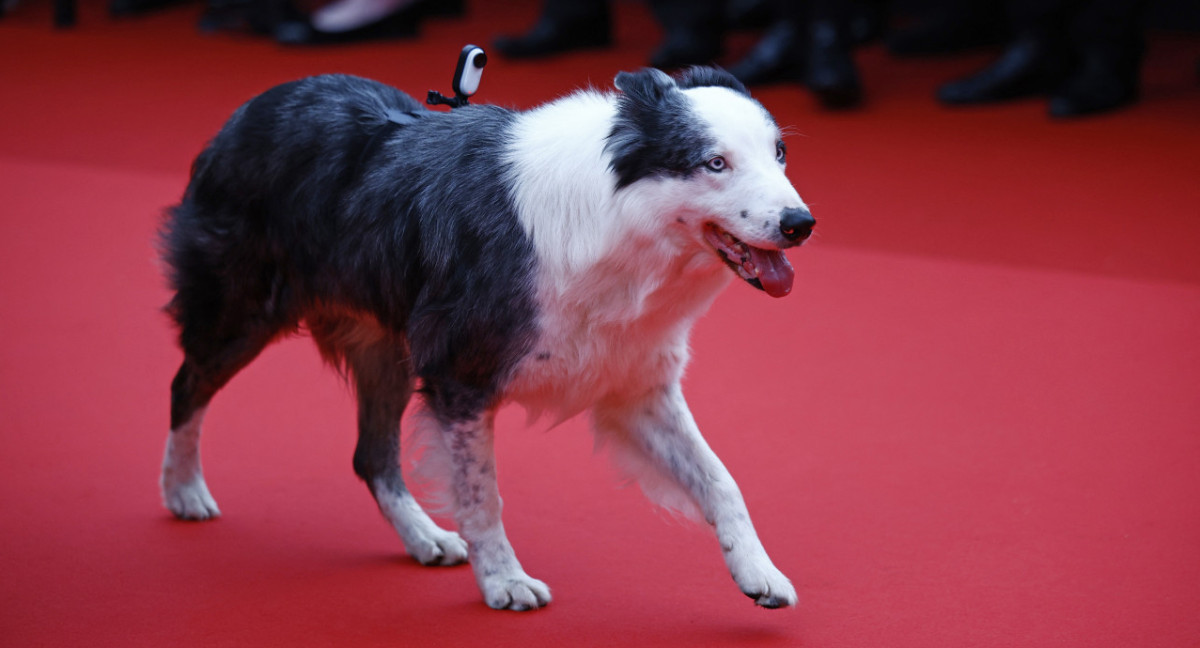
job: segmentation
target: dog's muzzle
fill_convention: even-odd
[[[791,291],[794,275],[793,269],[781,250],[760,248],[750,246],[713,223],[707,223],[703,231],[706,239],[726,265],[748,283],[774,297],[783,297]]]
[[[786,208],[781,211],[780,230],[783,236],[790,242],[802,242],[810,236],[816,223],[815,219],[811,214],[809,210],[803,207]]]

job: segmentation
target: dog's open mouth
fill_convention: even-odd
[[[749,284],[764,291],[772,297],[783,297],[790,293],[794,278],[793,268],[782,251],[762,249],[750,246],[716,225],[708,222],[703,229],[705,237],[725,263]]]

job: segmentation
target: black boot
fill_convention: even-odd
[[[541,16],[533,28],[523,35],[497,37],[493,42],[494,46],[501,54],[510,58],[535,58],[575,50],[607,47],[611,42],[611,16],[607,1],[574,3],[569,0],[548,0]]]
[[[862,90],[856,67],[847,41],[837,26],[832,21],[818,20],[811,23],[805,66],[804,81],[824,107],[830,109],[843,109],[858,105],[862,98]]]
[[[1146,3],[1139,0],[1113,0],[1106,2],[1087,3],[1070,21],[1069,28],[1076,63],[1069,78],[1052,96],[1049,105],[1049,116],[1060,118],[1107,112],[1136,102],[1139,94],[1139,76],[1145,45],[1143,17]]]
[[[770,27],[748,53],[745,57],[727,70],[746,85],[754,85],[779,81],[794,81],[803,79],[804,71],[804,54],[803,39],[798,26],[792,20],[780,20]]]
[[[1138,66],[1136,62],[1118,62],[1097,53],[1083,56],[1080,67],[1050,99],[1048,110],[1051,117],[1066,118],[1111,111],[1135,103],[1138,98]]]
[[[1024,34],[1008,46],[996,61],[981,71],[969,77],[945,84],[938,89],[937,98],[943,103],[955,105],[994,102],[1048,93],[1062,81],[1065,61],[1060,53],[1051,49],[1046,39],[1032,34]]]
[[[662,69],[676,69],[688,66],[712,64],[722,54],[722,3],[718,0],[650,0],[649,5],[665,32],[664,40],[651,56],[650,66]]]

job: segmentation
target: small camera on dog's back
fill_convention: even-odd
[[[452,88],[457,95],[469,97],[474,94],[478,89],[483,69],[487,62],[487,55],[479,46],[467,45],[463,49],[460,55],[452,84]]]
[[[434,90],[429,90],[426,102],[431,105],[446,105],[452,108],[458,108],[469,104],[469,98],[478,90],[483,68],[487,62],[487,57],[482,48],[469,44],[461,50],[453,77],[451,86],[454,93],[454,97],[447,97]]]

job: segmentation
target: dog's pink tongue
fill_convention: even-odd
[[[788,295],[792,288],[794,277],[794,270],[782,251],[774,250],[765,250],[748,246],[751,258],[757,270],[757,276],[765,292],[773,297],[779,298]]]

